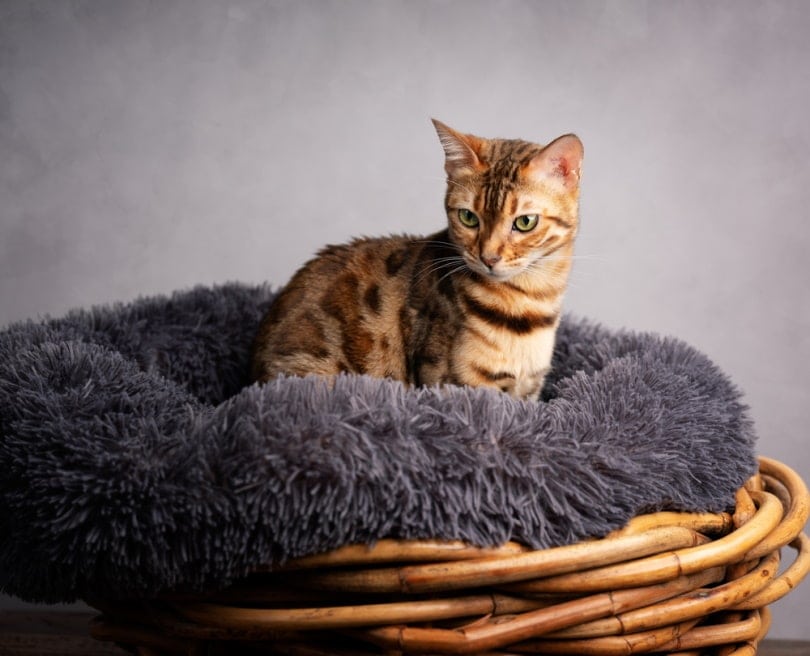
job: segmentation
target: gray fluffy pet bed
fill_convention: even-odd
[[[24,599],[53,602],[96,597],[150,596],[169,589],[192,591],[223,586],[259,566],[352,543],[371,543],[383,537],[460,539],[479,545],[493,545],[511,539],[539,548],[606,534],[640,512],[661,509],[722,511],[732,505],[734,492],[755,470],[753,430],[737,390],[707,358],[680,341],[645,334],[617,333],[567,317],[559,331],[553,371],[540,402],[519,402],[498,392],[468,388],[408,389],[393,381],[343,375],[331,391],[318,379],[281,379],[262,386],[244,386],[252,335],[275,292],[266,287],[227,285],[72,313],[61,319],[12,325],[0,334],[0,589]]]

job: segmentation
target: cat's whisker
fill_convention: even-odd
[[[452,261],[456,261],[463,258],[459,255],[451,255],[449,256],[445,256],[431,259],[427,264],[439,263]]]
[[[455,266],[456,262],[447,262],[445,263],[435,264],[424,268],[424,269],[416,273],[415,278],[415,282],[420,283],[430,276],[438,273]]]
[[[423,284],[428,279],[439,275],[443,275],[446,271],[450,271],[454,270],[456,265],[447,264],[441,267],[435,268],[429,271],[426,271],[419,275],[414,281],[417,284]]]
[[[457,245],[453,243],[448,241],[444,241],[428,239],[414,239],[415,243],[418,243],[430,245],[435,245],[452,247],[454,249],[458,249]]]
[[[440,285],[448,276],[453,275],[457,273],[465,270],[469,271],[469,267],[464,263],[458,266],[445,274],[436,281],[436,286]]]
[[[440,178],[437,176],[424,176],[424,179],[436,180],[440,180],[445,183],[454,185],[474,195],[474,191],[469,187],[449,178]]]
[[[590,267],[584,267],[580,266],[573,269],[569,272],[557,274],[562,278],[565,279],[571,274],[579,276],[593,276],[598,274],[601,275],[601,270]],[[550,275],[555,275],[551,272],[544,271],[544,273],[548,273]]]
[[[533,262],[527,265],[524,270],[532,273],[535,275],[542,275],[544,281],[553,284],[559,284],[563,285],[567,284],[569,277],[569,271],[559,271],[543,266],[548,263],[548,259],[544,262],[543,260]]]
[[[540,259],[549,262],[553,262],[567,260],[575,261],[580,260],[585,260],[608,261],[608,257],[600,255],[577,254],[575,255],[560,255],[554,254],[552,255],[543,257]]]
[[[608,261],[606,260],[610,259],[607,255],[592,253],[578,253],[571,256],[575,259],[592,259],[603,260]]]
[[[456,258],[450,259],[442,263],[438,263],[434,266],[430,268],[429,272],[432,273],[438,272],[444,269],[461,265],[462,266],[466,265],[463,258],[458,257]]]
[[[474,191],[465,185],[462,184],[450,179],[447,179],[447,183],[455,185],[460,188],[468,192],[473,195],[474,195]]]
[[[558,271],[552,268],[549,268],[549,265],[553,265],[564,260],[552,261],[546,259],[542,259],[531,263],[526,268],[536,271],[542,272],[551,275],[557,275],[564,278],[568,275],[568,271]]]
[[[416,282],[420,283],[427,277],[455,264],[459,263],[464,264],[463,258],[459,256],[449,256],[451,257],[438,258],[433,260],[426,266],[423,269],[416,273]]]

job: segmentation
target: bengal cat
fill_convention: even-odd
[[[428,237],[397,236],[358,239],[345,245],[328,246],[296,273],[277,297],[261,325],[254,344],[252,374],[255,381],[266,381],[280,374],[329,376],[345,372],[392,378],[413,385],[462,385],[495,387],[519,398],[537,397],[549,368],[578,225],[578,199],[583,148],[576,135],[564,135],[545,147],[520,140],[486,139],[458,132],[434,120],[445,154],[447,228]]]

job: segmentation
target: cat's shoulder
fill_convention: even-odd
[[[406,234],[392,234],[392,235],[372,237],[364,236],[357,237],[347,242],[336,244],[329,244],[321,248],[317,253],[316,258],[335,259],[344,259],[354,253],[389,253],[393,250],[401,249],[421,243],[426,237]]]

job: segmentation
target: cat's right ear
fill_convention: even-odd
[[[478,154],[481,146],[481,140],[476,137],[459,133],[443,123],[435,119],[431,119],[436,130],[445,153],[445,170],[452,179],[470,175],[483,168],[481,161]]]

